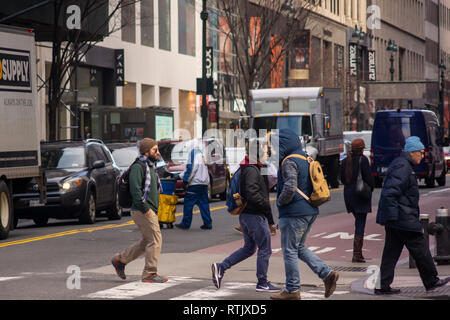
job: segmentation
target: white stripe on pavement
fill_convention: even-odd
[[[22,276],[16,276],[14,277],[0,277],[0,281],[5,281],[18,279],[25,278]]]
[[[196,282],[202,280],[185,277],[169,277],[168,281],[164,283],[144,283],[140,281],[133,282],[122,285],[105,290],[96,292],[83,296],[84,297],[94,299],[132,299],[154,293],[168,288],[174,286],[186,283]]]
[[[225,282],[219,290],[214,286],[210,286],[197,290],[188,293],[183,295],[172,298],[169,300],[214,300],[225,299],[237,293],[243,289],[251,288],[256,289],[256,283],[234,282]]]

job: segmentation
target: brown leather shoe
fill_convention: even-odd
[[[331,271],[327,277],[323,280],[325,285],[325,295],[324,293],[325,298],[327,298],[331,296],[335,290],[336,288],[337,282],[339,278],[339,274],[335,271]]]
[[[300,290],[290,293],[284,290],[277,294],[275,294],[270,296],[271,299],[276,300],[300,300],[301,298]]]

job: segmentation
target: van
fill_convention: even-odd
[[[445,160],[443,154],[443,143],[439,128],[439,123],[437,117],[434,112],[426,110],[389,110],[377,111],[374,122],[371,143],[371,165],[372,171],[375,181],[376,187],[381,187],[383,179],[392,160],[400,155],[404,148],[405,140],[411,136],[418,136],[425,147],[425,154],[424,158],[420,164],[414,167],[415,174],[419,180],[425,180],[426,187],[434,187],[435,179],[440,186],[444,186],[446,182],[446,169]]]

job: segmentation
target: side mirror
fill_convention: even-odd
[[[105,162],[102,160],[98,160],[96,161],[92,164],[92,168],[95,169],[97,169],[105,167]]]

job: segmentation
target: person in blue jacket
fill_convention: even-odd
[[[270,299],[281,300],[289,300],[300,299],[300,277],[298,259],[304,261],[325,283],[325,297],[328,298],[335,290],[339,274],[328,266],[305,246],[306,238],[319,212],[318,208],[311,206],[297,191],[297,187],[310,197],[313,189],[309,172],[309,165],[307,161],[294,157],[289,158],[282,162],[286,157],[292,154],[297,154],[308,157],[303,151],[299,137],[295,132],[289,129],[284,128],[279,130],[278,141],[279,163],[277,189],[277,205],[279,212],[279,226],[281,233],[281,244],[285,268],[286,283],[285,288],[281,293],[272,295]],[[271,143],[274,144],[274,138]]]
[[[188,157],[186,169],[182,174],[183,186],[186,190],[184,199],[183,218],[180,224],[175,224],[176,227],[182,229],[189,229],[192,221],[192,217],[193,207],[197,204],[199,208],[203,222],[203,224],[200,228],[204,230],[208,230],[212,229],[212,221],[210,211],[208,195],[208,186],[210,182],[208,170],[204,156],[199,146],[195,145],[192,149]]]
[[[412,168],[423,160],[425,147],[417,136],[410,136],[406,141],[403,153],[392,162],[388,169],[381,193],[377,213],[376,222],[385,227],[386,234],[380,269],[380,288],[375,288],[375,294],[399,294],[401,290],[389,287],[393,281],[395,267],[405,245],[409,253],[415,260],[421,279],[426,290],[429,291],[444,285],[450,281],[450,277],[440,280],[428,246],[423,235],[423,230],[420,221],[419,192],[417,180]]]

